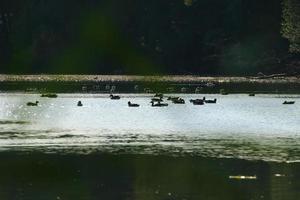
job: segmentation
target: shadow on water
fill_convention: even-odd
[[[29,122],[23,121],[19,121],[5,120],[0,120],[0,125],[4,125],[17,124],[18,125],[29,124]]]
[[[248,199],[297,199],[300,194],[299,189],[299,163],[288,164],[257,161],[247,161],[236,159],[214,159],[190,156],[178,157],[143,155],[131,155],[93,154],[88,155],[70,154],[66,155],[33,153],[3,152],[0,155],[1,162],[0,167],[0,199],[121,199],[141,199],[148,200],[157,199],[161,200],[174,199],[178,200],[219,199],[237,200]],[[257,176],[256,180],[238,180],[228,179],[232,175],[240,175]]]

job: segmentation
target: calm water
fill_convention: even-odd
[[[218,98],[217,104],[198,106],[194,106],[187,101],[191,98],[202,98],[203,95],[181,95],[188,103],[184,105],[173,105],[163,108],[152,108],[149,102],[150,96],[142,95],[122,95],[122,100],[112,101],[105,95],[77,94],[62,94],[56,99],[39,98],[40,95],[1,93],[0,101],[0,199],[29,200],[35,199],[44,200],[57,200],[70,199],[89,200],[93,199],[140,200],[197,200],[202,199],[221,200],[298,200],[300,196],[300,120],[299,116],[300,110],[299,96],[259,95],[255,97],[249,97],[245,94],[224,96],[214,95],[204,95],[209,99]],[[27,101],[40,101],[39,107],[27,107]],[[129,108],[126,103],[130,101],[141,104],[140,108]],[[230,176],[251,176],[257,179],[231,179]],[[296,105],[281,105],[284,100],[296,100]],[[83,103],[83,107],[75,106],[80,99]]]
[[[106,152],[117,153],[184,155],[197,155],[205,157],[230,158],[241,158],[249,160],[256,160],[286,162],[296,162],[300,160],[300,105],[297,101],[299,96],[258,95],[254,97],[249,97],[244,94],[224,96],[214,95],[204,95],[209,99],[218,98],[217,104],[207,104],[203,106],[194,106],[187,101],[192,98],[202,98],[203,95],[181,95],[186,101],[186,105],[176,105],[170,103],[169,107],[159,108],[150,107],[150,96],[142,95],[122,95],[121,100],[111,100],[105,95],[79,94],[62,94],[56,99],[41,98],[37,95],[31,94],[11,94],[1,93],[0,98],[0,147],[2,151],[21,150],[37,150],[45,152],[78,153]],[[40,105],[36,107],[30,107],[26,106],[27,101],[40,101]],[[140,108],[130,108],[126,105],[128,101],[140,104]],[[297,103],[293,105],[281,105],[284,100],[293,100]],[[75,106],[80,99],[83,103],[83,107]]]

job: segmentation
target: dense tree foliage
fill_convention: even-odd
[[[280,0],[156,0],[78,0],[33,0],[29,1],[21,0],[1,0],[0,6],[0,73],[76,73],[123,74],[153,74],[157,73],[180,74],[209,74],[213,75],[224,74],[236,75],[253,74],[260,71],[268,73],[283,70],[288,54],[288,43],[281,35],[282,6]]]
[[[290,44],[290,51],[294,53],[300,53],[300,1],[298,0],[284,0],[283,3],[283,21],[282,30],[283,36],[289,40]]]

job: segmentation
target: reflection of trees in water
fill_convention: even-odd
[[[134,155],[111,155],[105,154],[81,155],[67,154],[69,155],[32,153],[28,154],[16,154],[12,152],[0,153],[0,158],[2,162],[0,166],[0,186],[1,190],[0,199],[39,199],[42,193],[43,199],[99,199],[166,200],[170,199],[179,200],[185,199],[194,200],[204,199],[217,200],[266,199],[297,199],[299,184],[299,165],[293,164],[254,162],[236,159],[213,159],[197,157],[177,157]],[[229,175],[255,175],[259,176],[257,180],[229,180]],[[279,172],[295,175],[290,179],[280,178],[276,179],[272,174]]]
[[[269,193],[269,186],[267,181],[262,181],[261,177],[268,173],[268,167],[266,164],[258,163],[255,164],[250,162],[239,160],[221,160],[207,159],[199,157],[184,157],[178,158],[162,157],[137,159],[135,163],[136,179],[134,185],[136,199],[143,199],[147,200],[154,199],[223,199],[227,200],[240,199],[259,199],[261,195],[268,199]],[[260,179],[253,181],[237,181],[229,180],[229,175],[258,175]]]
[[[270,175],[269,173],[270,179],[270,189],[271,199],[298,199],[299,197],[300,192],[292,192],[298,190],[296,186],[293,184],[293,176],[297,177],[297,172],[299,177],[299,172],[295,171],[295,169],[290,167],[289,164],[273,164],[271,165],[270,166]],[[300,185],[299,184],[298,180],[296,184]]]

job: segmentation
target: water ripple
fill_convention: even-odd
[[[70,153],[87,154],[98,152],[124,154],[143,154],[181,156],[186,155],[219,158],[236,158],[250,160],[258,160],[282,162],[292,162],[300,159],[300,138],[263,138],[259,137],[245,138],[241,137],[229,138],[215,138],[209,135],[205,136],[197,137],[177,135],[149,135],[127,134],[96,134],[88,136],[81,134],[73,134],[69,133],[57,134],[36,134],[20,132],[19,133],[7,132],[0,132],[0,143],[2,150],[41,151],[50,153],[57,152],[66,154]],[[6,137],[11,140],[1,140]],[[293,141],[292,145],[289,143]]]

